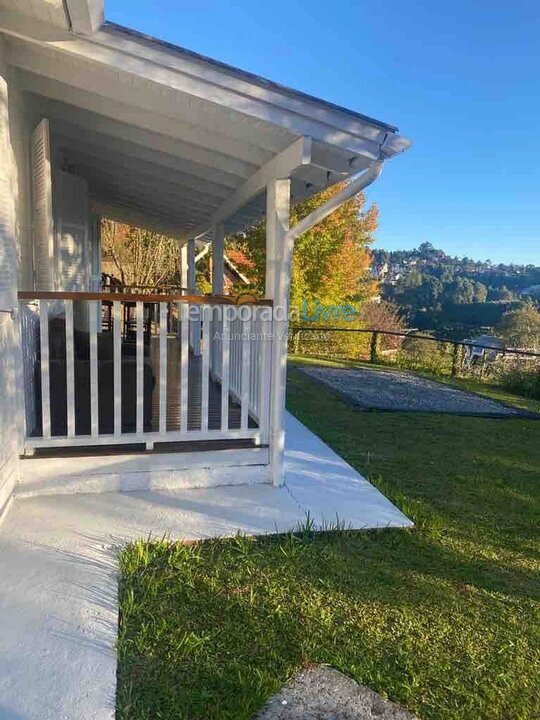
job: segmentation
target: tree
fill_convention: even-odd
[[[124,285],[145,286],[153,286],[179,284],[180,276],[180,252],[177,240],[150,231],[104,219],[101,224],[101,240],[104,259],[109,261],[112,265],[112,274],[118,277]]]
[[[475,282],[467,278],[459,277],[454,281],[445,287],[445,301],[460,304],[468,304],[474,302],[475,290]]]
[[[367,329],[379,330],[403,333],[407,328],[407,322],[400,307],[393,303],[385,301],[379,302],[369,302],[364,305],[360,312],[360,318]],[[385,350],[396,349],[400,347],[404,339],[398,336],[381,336],[380,341],[380,347]]]
[[[304,301],[310,304],[316,300],[324,304],[359,304],[376,294],[377,284],[370,276],[371,253],[368,246],[373,240],[373,234],[377,226],[378,210],[374,204],[365,210],[365,197],[361,192],[339,208],[327,218],[296,240],[293,256],[291,279],[291,307],[300,307]],[[230,247],[240,250],[246,261],[238,264],[239,269],[251,280],[251,289],[264,295],[265,261],[265,222],[244,233],[229,239],[227,243],[227,252]],[[342,189],[342,184],[338,184],[295,206],[291,211],[290,224],[294,225]]]
[[[498,333],[510,346],[535,350],[540,348],[540,313],[536,305],[532,302],[527,302],[517,308],[507,311],[502,317],[497,329]]]
[[[483,283],[476,281],[474,284],[474,289],[473,302],[482,303],[486,302],[488,292],[487,288]]]

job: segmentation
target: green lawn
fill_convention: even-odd
[[[292,368],[289,379],[289,409],[392,498],[418,524],[415,530],[304,532],[294,535],[209,541],[189,545],[140,542],[127,549],[121,557],[118,720],[246,720],[297,670],[309,662],[329,663],[427,719],[482,720],[532,720],[540,716],[540,422],[532,420],[501,420],[416,414],[361,412],[348,407],[340,398]]]

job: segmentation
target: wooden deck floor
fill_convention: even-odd
[[[178,338],[169,335],[167,345],[167,431],[180,430],[181,386],[181,344]],[[190,353],[188,369],[188,430],[197,430],[201,428],[202,365],[202,356],[195,356]],[[152,414],[151,429],[156,432],[159,428],[159,383],[160,373],[159,350],[159,338],[151,338],[150,357],[152,369],[155,379],[155,384],[152,396]],[[209,409],[208,426],[209,430],[219,430],[221,426],[221,385],[209,376]],[[240,419],[241,409],[239,403],[229,394],[228,429],[240,429]],[[249,428],[257,428],[256,424],[250,417],[249,422]]]

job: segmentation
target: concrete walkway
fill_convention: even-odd
[[[117,552],[126,542],[142,536],[170,534],[173,538],[196,539],[244,532],[255,534],[291,529],[304,520],[307,511],[318,524],[338,518],[354,528],[411,526],[408,519],[319,439],[291,416],[287,417],[286,487],[277,489],[265,484],[178,491],[45,496],[15,501],[0,531],[0,720],[110,720],[114,719],[116,664],[114,649],[117,630]]]

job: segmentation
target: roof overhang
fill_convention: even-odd
[[[66,27],[5,9],[6,0],[0,0],[0,30],[8,36],[8,63],[16,69],[21,88],[28,93],[35,116],[49,117],[55,146],[63,153],[64,165],[88,179],[95,209],[114,218],[157,228],[183,238],[201,234],[220,223],[225,223],[227,232],[238,231],[260,219],[265,209],[264,193],[267,182],[275,177],[291,177],[293,201],[301,200],[370,166],[373,162],[392,157],[409,147],[409,141],[398,135],[394,127],[179,48],[108,23],[89,36],[75,35]],[[70,0],[66,7],[78,10],[81,26],[91,29],[99,21],[98,4],[87,0]]]
[[[0,8],[15,16],[21,14],[23,23],[25,19],[42,23],[81,35],[90,35],[94,33],[104,24],[104,5],[103,0],[0,0]]]

